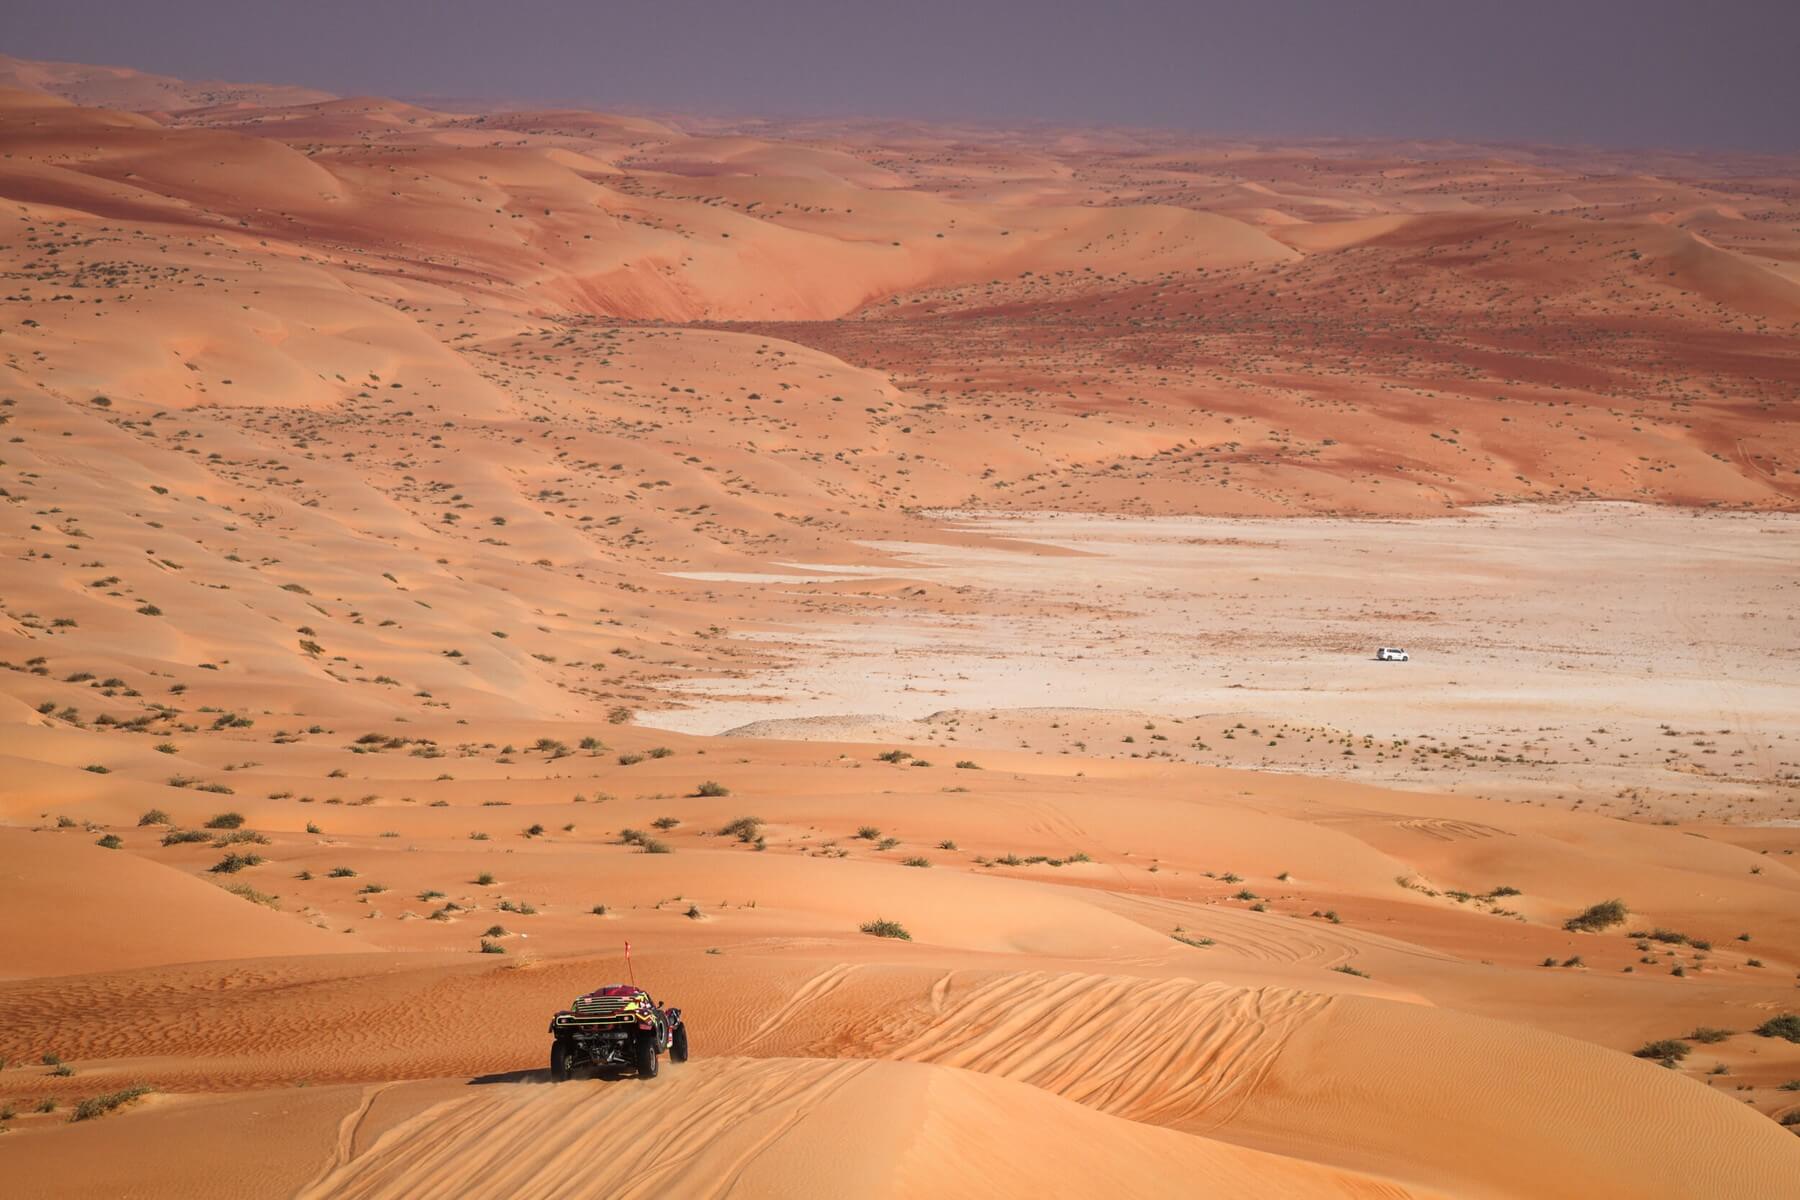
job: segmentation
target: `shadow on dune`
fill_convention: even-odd
[[[473,1077],[468,1080],[468,1086],[527,1083],[552,1083],[550,1072],[545,1069],[523,1069],[512,1071],[491,1073]],[[629,1068],[619,1067],[602,1068],[580,1068],[571,1079],[589,1078],[606,1081],[628,1080],[636,1078],[635,1072]]]

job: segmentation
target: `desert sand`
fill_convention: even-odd
[[[1773,157],[1384,142],[1260,143],[1153,133],[484,111],[0,58],[0,543],[0,1171],[14,1197],[816,1196],[1769,1197],[1800,1191],[1800,843],[1800,162]],[[548,1080],[546,1020],[574,995],[630,975],[687,1014],[696,1056],[651,1078]],[[1616,899],[1619,920],[1570,921]]]

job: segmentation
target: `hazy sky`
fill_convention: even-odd
[[[15,55],[128,65],[175,75],[303,84],[345,94],[482,97],[726,115],[874,115],[1163,125],[1203,131],[1520,139],[1626,145],[1800,150],[1800,0],[1238,0],[1228,3],[1169,0],[932,0],[759,2],[522,0],[288,0],[59,0],[7,4],[0,47]]]

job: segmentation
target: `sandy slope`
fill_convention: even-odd
[[[1100,1116],[1032,1089],[960,1072],[903,1064],[727,1059],[695,1064],[640,1090],[580,1082],[556,1089],[508,1083],[424,1110],[300,1195],[308,1197],[462,1196],[849,1195],[866,1196],[1064,1194],[1119,1187],[1134,1195],[1258,1195],[1291,1197],[1419,1194],[1233,1147]]]
[[[0,428],[0,1131],[9,1195],[1182,1194],[1332,1196],[1775,1196],[1792,1189],[1800,1044],[1753,1031],[1800,1006],[1790,615],[1800,458],[1794,164],[1774,159],[1394,144],[1266,145],[1150,133],[626,118],[572,111],[483,113],[6,59],[0,66]],[[546,1014],[619,974],[629,938],[638,977],[689,1013],[697,1058],[652,1080],[544,1082]],[[67,1121],[75,1103],[141,1082],[156,1089],[99,1121]],[[1371,645],[1401,639],[1418,652],[1406,673],[1373,673]],[[1616,896],[1630,917],[1595,933],[1564,922]],[[1630,1053],[1664,1038],[1686,1049],[1668,1068]]]

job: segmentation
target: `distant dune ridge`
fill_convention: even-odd
[[[1016,130],[892,121],[724,121],[363,97],[0,57],[0,540],[0,1149],[9,1196],[795,1196],[1775,1197],[1800,1177],[1800,758],[1800,541],[1800,162],[1773,157],[1358,141],[1279,143],[1142,130]],[[629,973],[688,1015],[696,1056],[653,1079],[548,1081],[546,1019],[574,995]]]

